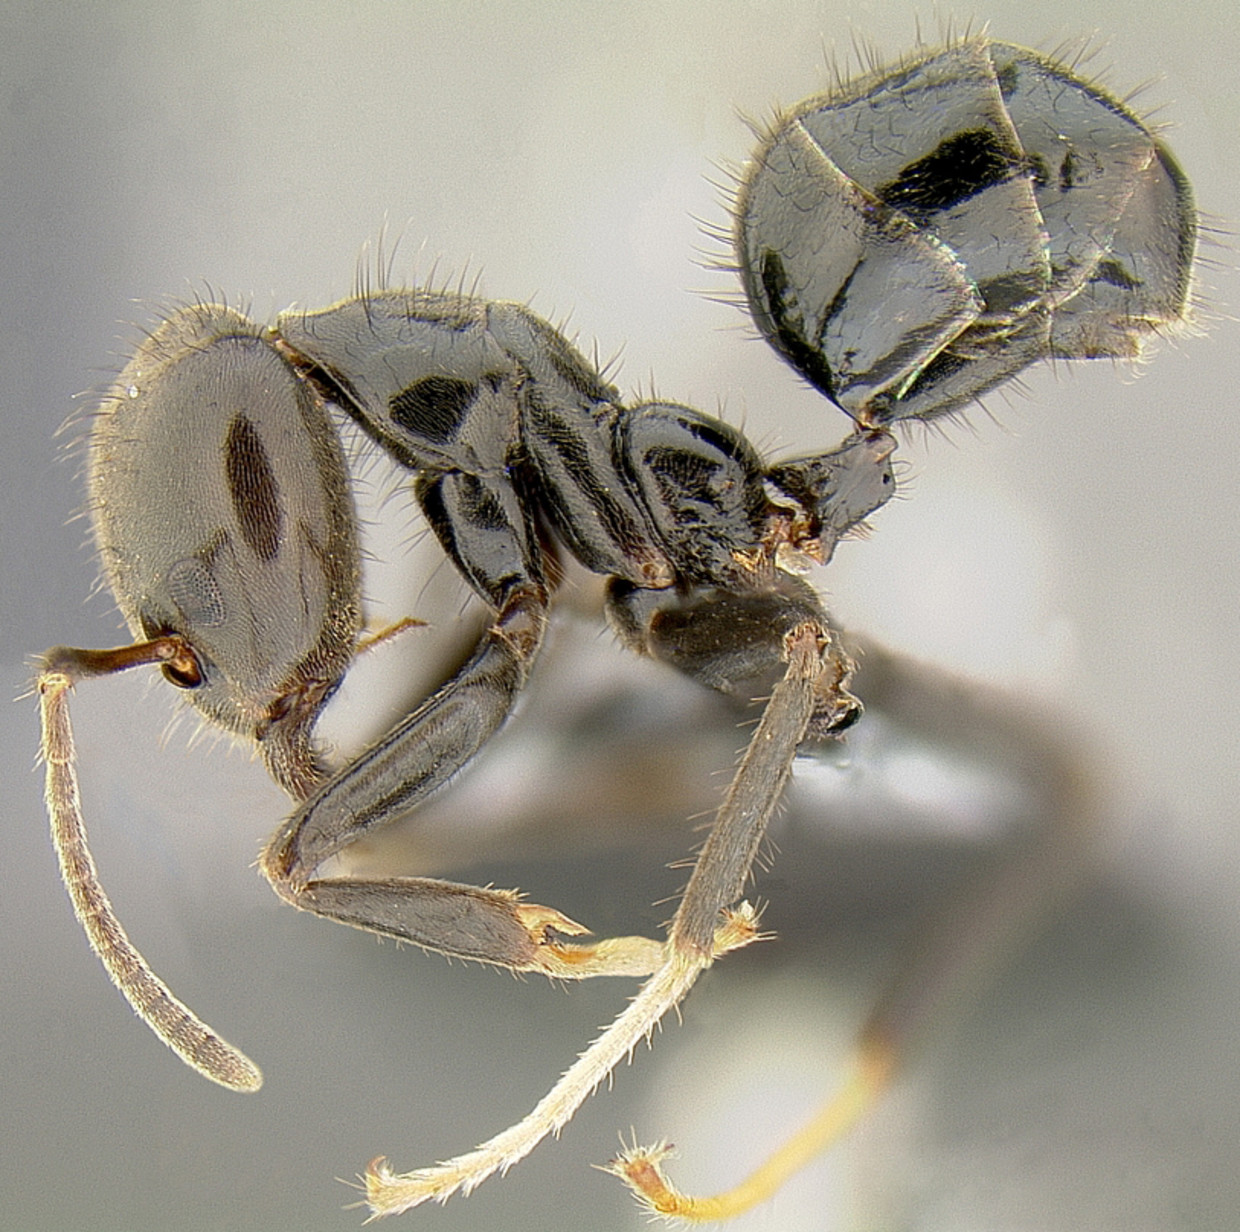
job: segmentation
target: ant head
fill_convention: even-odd
[[[205,717],[234,734],[271,745],[286,788],[312,774],[308,734],[316,715],[348,666],[360,621],[359,574],[356,522],[341,447],[326,410],[309,386],[271,345],[265,331],[229,309],[197,304],[172,314],[144,341],[101,407],[90,438],[91,507],[96,539],[111,587],[134,635],[147,640],[174,636],[187,648],[188,659],[163,663],[163,671]],[[291,759],[307,763],[305,774],[292,770],[289,750],[304,750]]]

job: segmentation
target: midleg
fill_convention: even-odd
[[[586,1098],[687,993],[700,973],[722,955],[759,939],[757,915],[747,902],[734,907],[799,745],[820,703],[821,678],[847,660],[822,622],[804,622],[789,632],[784,641],[785,674],[775,687],[718,814],[675,917],[657,969],[630,1004],[570,1068],[524,1120],[474,1150],[440,1165],[397,1175],[381,1159],[372,1164],[365,1175],[368,1200],[374,1215],[398,1214],[432,1198],[441,1202],[457,1191],[469,1192],[494,1172],[506,1170],[530,1152],[544,1137],[560,1130]],[[855,712],[856,704],[846,693],[847,672],[837,680],[842,712]]]

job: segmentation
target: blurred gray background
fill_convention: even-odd
[[[319,3],[21,3],[0,1],[0,406],[4,419],[0,653],[11,698],[25,688],[26,656],[52,642],[111,645],[122,636],[109,596],[95,593],[77,464],[54,434],[82,391],[98,390],[160,306],[191,295],[222,294],[264,319],[291,303],[317,308],[347,294],[383,232],[397,280],[474,281],[488,297],[522,299],[620,361],[616,381],[720,412],[776,452],[829,446],[845,423],[747,332],[741,312],[711,299],[732,284],[700,267],[701,221],[724,223],[717,163],[743,161],[752,139],[737,113],[758,117],[824,87],[827,55],[854,63],[854,38],[895,56],[952,19],[1043,50],[1095,35],[1092,72],[1160,120],[1216,229],[1236,215],[1240,26],[1217,0],[1017,3],[933,10],[901,2]],[[1240,1229],[1240,988],[1237,568],[1237,285],[1234,248],[1211,246],[1200,277],[1204,335],[1160,344],[1147,371],[1101,363],[1045,370],[958,425],[908,439],[908,492],[820,578],[844,624],[1061,713],[1110,791],[1100,865],[972,1011],[934,1039],[864,1130],[740,1224],[747,1230]],[[0,912],[0,1226],[25,1231],[354,1229],[362,1220],[339,1183],[381,1152],[406,1168],[466,1149],[522,1114],[631,991],[616,983],[564,990],[379,944],[280,907],[250,865],[287,803],[245,756],[169,728],[169,691],[139,678],[84,686],[74,699],[87,811],[103,879],[134,938],[179,994],[264,1066],[268,1086],[252,1098],[226,1094],[190,1074],[130,1017],[87,949],[59,885],[43,819],[32,700],[2,708],[5,795]],[[678,1141],[684,1185],[729,1183],[837,1080],[848,1036],[890,955],[888,920],[935,890],[935,844],[969,863],[949,781],[936,822],[903,844],[852,831],[849,877],[792,835],[760,887],[782,941],[721,965],[657,1042],[530,1161],[466,1199],[406,1216],[402,1226],[432,1229],[637,1229],[644,1220],[615,1182],[587,1168],[615,1151],[617,1130]],[[633,667],[584,617],[560,630],[540,673],[569,691],[530,705],[479,781],[515,784],[507,811],[542,825],[491,834],[488,806],[443,807],[444,864],[479,880],[518,885],[603,931],[656,929],[682,876],[662,866],[694,841],[683,823],[719,777],[686,757],[652,772],[653,732],[722,731],[725,769],[733,720],[659,673]],[[362,484],[378,513],[373,549],[397,568],[369,583],[377,622],[411,613],[453,633],[463,592],[425,549],[392,479],[372,466]],[[443,664],[418,633],[362,668],[330,724],[342,749],[393,717],[392,677],[416,692]],[[573,757],[543,736],[594,702]]]

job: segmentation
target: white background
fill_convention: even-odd
[[[771,451],[828,447],[845,424],[747,332],[739,310],[707,299],[731,285],[694,264],[703,221],[725,223],[714,164],[744,159],[752,139],[736,113],[760,116],[824,87],[827,49],[852,64],[854,36],[890,56],[936,36],[945,16],[1043,50],[1096,33],[1095,68],[1119,94],[1141,84],[1214,225],[1236,215],[1240,26],[1217,0],[1016,3],[938,12],[903,3],[262,3],[16,3],[0,3],[0,410],[4,420],[0,650],[10,697],[23,690],[26,656],[52,642],[107,646],[123,636],[84,542],[82,481],[53,434],[81,390],[100,387],[157,306],[211,288],[265,317],[291,303],[317,308],[349,292],[365,242],[399,235],[396,278],[479,279],[483,295],[523,300],[622,360],[616,380],[726,414]],[[1101,870],[967,1022],[930,1049],[856,1142],[812,1170],[744,1226],[761,1229],[1222,1229],[1240,1226],[1240,1094],[1237,782],[1237,352],[1235,251],[1209,247],[1199,290],[1208,334],[1163,345],[1141,375],[1103,363],[1044,372],[942,434],[911,436],[909,499],[881,512],[871,541],[847,545],[823,582],[840,620],[903,649],[1059,706],[1084,732],[1113,789],[1113,829]],[[186,724],[161,748],[171,702],[136,678],[81,688],[75,704],[95,851],[123,920],[172,987],[265,1066],[268,1087],[244,1099],[214,1089],[179,1066],[118,1002],[72,921],[44,834],[32,701],[4,710],[4,887],[0,897],[0,1224],[26,1232],[355,1228],[339,1184],[379,1152],[408,1167],[465,1149],[522,1113],[627,994],[619,985],[561,991],[377,944],[282,908],[248,865],[286,805],[255,764],[206,742],[186,752]],[[465,1200],[403,1218],[418,1229],[624,1229],[644,1226],[618,1185],[585,1166],[608,1158],[620,1127],[680,1142],[684,1182],[721,1183],[708,1158],[728,1136],[752,1159],[831,1084],[842,1052],[830,975],[791,949],[713,974],[675,1027],[534,1159]],[[470,875],[523,886],[600,928],[653,929],[678,878],[625,884],[643,850],[591,864],[589,843],[562,886],[517,861],[492,866],[480,849]],[[402,565],[411,580],[392,607],[450,624],[462,595],[430,554]],[[813,898],[815,869],[787,864],[758,884],[777,916],[780,893]],[[379,552],[405,551],[414,525],[397,498]],[[731,1082],[741,1105],[717,1114],[711,1101]],[[641,792],[674,800],[679,786],[642,781]]]

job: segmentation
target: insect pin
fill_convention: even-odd
[[[975,37],[840,86],[781,115],[762,140],[736,194],[735,260],[752,318],[773,348],[854,423],[840,446],[772,463],[730,425],[676,402],[626,403],[561,333],[521,305],[426,289],[376,291],[315,312],[286,312],[268,329],[223,306],[199,303],[172,312],[137,349],[89,425],[90,513],[104,573],[135,641],[114,650],[50,649],[38,674],[49,815],[65,884],[92,945],[133,1008],[190,1066],[236,1091],[259,1087],[259,1069],[174,997],[125,935],[102,889],[86,842],[67,696],[80,679],[155,665],[206,720],[251,744],[295,803],[259,862],[276,893],[299,909],[442,953],[570,980],[606,975],[645,979],[633,1000],[522,1121],[454,1160],[400,1174],[378,1159],[364,1178],[373,1214],[392,1214],[475,1187],[556,1131],[718,958],[759,936],[757,913],[742,899],[756,853],[803,741],[838,739],[862,714],[849,686],[854,666],[816,592],[802,576],[893,495],[894,424],[949,414],[1042,359],[1130,356],[1186,312],[1197,222],[1188,183],[1164,145],[1122,104],[1060,64],[1010,44]],[[321,871],[359,838],[409,814],[468,763],[505,721],[533,669],[552,609],[555,551],[607,578],[607,617],[622,643],[712,688],[733,691],[775,682],[665,936],[594,939],[564,914],[505,891],[421,877],[351,877]],[[345,767],[329,768],[314,742],[314,725],[358,651],[362,619],[358,522],[335,417],[348,417],[411,474],[411,493],[444,552],[491,614],[472,654],[454,676]],[[859,1042],[852,1078],[826,1108],[749,1179],[711,1199],[680,1194],[662,1172],[663,1147],[630,1149],[610,1165],[657,1214],[722,1220],[767,1197],[793,1169],[845,1129],[890,1082],[908,1033],[893,999],[875,1011]]]

